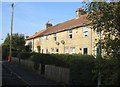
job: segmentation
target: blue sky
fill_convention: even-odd
[[[13,31],[13,33],[19,33],[19,34],[21,33],[29,36],[33,34],[41,29],[45,28],[44,27],[44,25],[49,19],[50,21],[53,25],[55,25],[62,22],[69,20],[73,18],[75,18],[75,11],[77,8],[85,6],[82,2],[15,2],[14,13]],[[9,2],[2,2],[2,38],[5,39],[5,38],[10,31],[10,22],[12,9],[11,7],[11,3]]]

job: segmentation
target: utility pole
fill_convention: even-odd
[[[98,87],[101,87],[101,63],[102,55],[100,54],[102,54],[101,41],[101,27],[100,29],[99,33],[100,31],[99,38],[99,66],[98,79]]]
[[[12,33],[13,25],[13,21],[14,9],[14,2],[12,2],[12,15],[11,19],[10,32],[10,52],[9,56],[8,61],[11,62],[12,54]]]

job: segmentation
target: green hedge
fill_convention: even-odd
[[[5,46],[2,46],[2,59],[7,60],[9,55],[9,47]]]
[[[101,59],[101,63],[100,68],[101,74],[102,84],[105,85],[113,85],[113,86],[117,85],[115,86],[120,85],[119,80],[120,82],[119,77],[120,79],[120,71],[119,73],[120,69],[119,63],[120,63],[117,59]],[[96,70],[97,70],[95,75],[97,75],[99,69],[98,62],[99,64],[99,60],[97,58],[96,60],[96,67],[95,65]]]
[[[35,62],[36,63],[38,63],[48,65],[52,65],[64,67],[69,67],[68,61],[69,59],[68,55],[56,54],[43,54],[35,53],[31,56],[31,60]]]
[[[120,60],[114,59],[101,59],[101,65],[99,66],[99,58],[96,58],[96,60],[93,56],[89,55],[83,55],[77,54],[73,55],[65,54],[47,54],[31,53],[20,53],[21,60],[22,59],[26,59],[30,58],[34,63],[34,67],[37,71],[39,67],[39,63],[40,64],[42,65],[41,70],[42,68],[41,73],[44,74],[45,70],[45,65],[52,65],[62,67],[66,67],[70,69],[70,84],[73,85],[87,85],[96,86],[97,84],[98,72],[100,66],[100,68],[102,76],[102,85],[119,85],[120,77],[119,79],[120,75],[120,62],[119,62]],[[31,59],[30,57],[31,55]]]
[[[93,71],[94,71],[95,62],[94,61],[94,57],[89,55],[83,55],[77,54],[73,55],[59,54],[40,54],[37,53],[33,54],[33,56],[31,56],[32,61],[34,61],[36,65],[40,63],[40,64],[45,65],[53,65],[57,66],[70,68],[70,84],[75,85],[96,85],[96,79],[93,79],[94,75]]]
[[[19,53],[20,52],[14,51],[12,51],[12,57],[17,57]]]
[[[30,59],[30,58],[33,54],[34,53],[26,52],[21,52],[19,53],[18,53],[17,57],[21,59]]]
[[[94,72],[93,74],[95,64],[94,57],[92,56],[86,55],[78,56],[80,55],[77,55],[73,56],[72,60],[70,62],[70,83],[73,85],[96,85],[96,79],[92,78],[94,77]]]

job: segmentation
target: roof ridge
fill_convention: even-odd
[[[50,34],[64,29],[64,30],[68,28],[73,26],[73,27],[77,25],[82,25],[86,23],[87,23],[88,20],[86,18],[88,14],[83,14],[85,15],[81,15],[79,18],[75,19],[77,18],[73,18],[64,22],[59,23],[53,26],[48,27],[48,29],[43,29],[41,30],[37,33],[29,37],[32,37],[30,39],[40,36]]]

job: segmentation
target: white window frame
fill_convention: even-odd
[[[58,40],[57,39],[56,33],[54,33],[53,36],[54,41]]]
[[[99,35],[98,36],[100,35],[100,31],[97,31],[97,27],[95,30],[95,35]]]
[[[72,29],[70,30],[68,30],[68,35],[69,39],[72,39],[73,38],[72,31],[73,33]],[[71,38],[69,37],[72,36]]]
[[[74,54],[75,54],[76,51],[75,47],[71,47],[71,53]]]
[[[38,52],[37,48],[34,48],[34,52]]]
[[[69,53],[69,48],[67,47],[65,47],[65,52],[66,54]]]
[[[44,42],[44,36],[41,37],[42,39],[41,43],[43,44]]]
[[[46,41],[48,41],[48,36],[46,36]]]
[[[99,53],[99,47],[97,47],[99,46],[95,47],[95,55],[96,57]]]
[[[41,52],[42,53],[44,53],[44,49],[42,47]]]
[[[39,38],[37,38],[35,39],[36,45],[39,45]]]
[[[87,37],[88,35],[88,27],[83,27],[83,37]]]
[[[48,48],[46,48],[46,54],[50,53],[49,52]]]
[[[87,55],[88,53],[88,49],[89,48],[86,47],[82,48],[82,54],[84,54],[84,49],[87,48]]]
[[[54,53],[54,48],[51,48],[51,53]]]
[[[57,47],[55,50],[56,53],[60,53],[59,52],[59,50]],[[57,49],[58,49],[58,52],[57,51]]]

